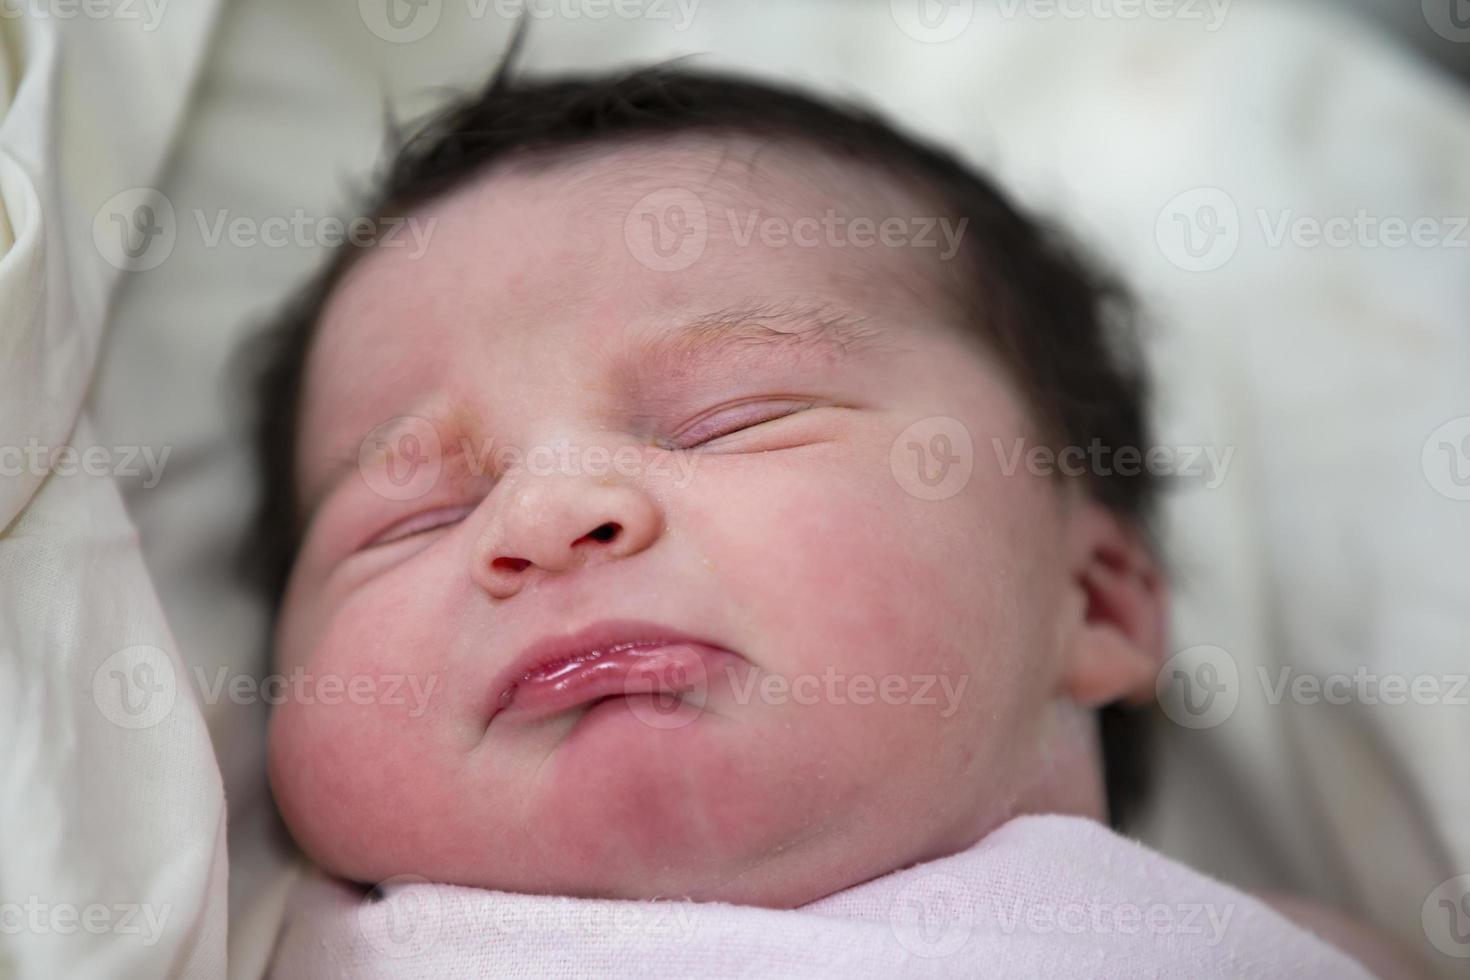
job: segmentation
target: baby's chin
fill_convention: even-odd
[[[885,759],[859,757],[841,744],[842,730],[812,716],[789,726],[775,718],[705,711],[681,724],[640,698],[619,698],[598,705],[574,720],[549,754],[510,783],[517,791],[508,799],[503,769],[481,783],[469,771],[455,796],[408,770],[371,812],[293,795],[293,781],[281,764],[290,753],[273,750],[273,777],[288,823],[307,854],[328,872],[369,885],[406,873],[439,882],[524,893],[627,900],[687,899],[779,908],[796,907],[900,867],[961,849],[970,842],[959,837],[925,832],[924,807],[914,807],[912,794],[896,793],[895,779],[877,779]],[[376,773],[394,760],[379,757],[372,762]]]

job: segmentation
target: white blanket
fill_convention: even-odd
[[[145,446],[101,440],[84,403],[102,345],[107,304],[124,271],[104,247],[118,227],[106,217],[116,204],[129,219],[140,188],[155,182],[204,48],[213,2],[185,5],[163,21],[83,16],[40,4],[40,13],[20,20],[14,4],[0,11],[0,842],[0,977],[216,977],[225,975],[226,891],[225,805],[219,768],[115,479],[139,467]]]
[[[1355,980],[1369,976],[1357,963],[1252,898],[1080,817],[1032,816],[1013,819],[966,852],[886,875],[794,910],[774,910],[717,903],[611,901],[525,895],[430,883],[408,876],[383,883],[370,898],[360,888],[311,873],[295,888],[271,975],[278,980],[302,978],[576,977],[930,977],[987,976],[1052,980],[1167,977],[1232,980]]]

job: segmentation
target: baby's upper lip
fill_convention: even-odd
[[[516,689],[524,683],[540,680],[580,661],[590,661],[612,652],[643,648],[651,649],[676,644],[695,644],[727,652],[723,647],[709,640],[663,624],[636,620],[607,620],[591,624],[573,633],[548,636],[532,643],[499,674],[491,687],[487,723],[515,700]]]

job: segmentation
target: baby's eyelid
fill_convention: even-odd
[[[672,448],[692,448],[730,434],[791,415],[811,407],[816,403],[814,399],[792,398],[769,398],[747,401],[714,409],[680,429],[668,441]]]
[[[397,521],[373,536],[362,547],[369,548],[394,542],[422,533],[455,523],[467,516],[473,508],[467,505],[448,507],[437,507]]]

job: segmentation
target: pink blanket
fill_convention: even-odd
[[[365,899],[360,889],[316,875],[305,876],[293,892],[271,975],[276,978],[592,977],[927,977],[988,976],[1012,978],[1309,978],[1353,980],[1370,976],[1356,962],[1254,899],[1082,818],[1029,815],[1007,823],[966,852],[892,873],[790,911],[683,901],[633,902],[522,895],[403,879],[384,883],[376,900]]]

